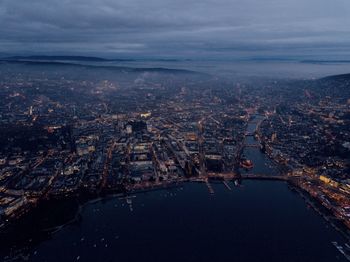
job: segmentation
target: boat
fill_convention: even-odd
[[[344,255],[346,259],[350,261],[350,254],[347,253],[345,249],[344,251],[344,247],[340,245],[335,241],[333,241],[332,244],[337,248],[340,253]]]
[[[252,167],[254,166],[252,161],[248,159],[243,159],[240,164],[241,166],[242,167],[248,169],[254,168]]]

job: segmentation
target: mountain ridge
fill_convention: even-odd
[[[191,70],[181,69],[177,69],[158,67],[128,67],[124,66],[102,65],[94,65],[74,63],[61,61],[43,61],[39,60],[35,61],[27,60],[18,60],[0,59],[0,63],[22,64],[33,65],[59,66],[70,66],[90,68],[100,69],[115,70],[133,72],[153,72],[172,73],[187,74],[208,75],[201,72]]]

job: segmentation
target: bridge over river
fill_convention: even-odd
[[[194,182],[205,183],[208,187],[210,193],[214,193],[213,189],[211,188],[210,181],[223,181],[224,184],[230,191],[231,189],[227,182],[230,181],[246,179],[253,180],[253,179],[260,180],[273,180],[288,181],[288,175],[278,175],[256,174],[241,174],[241,175],[234,173],[209,173],[205,176],[197,176],[188,178],[184,177],[179,178],[175,179],[153,182],[149,181],[145,181],[133,184],[130,184],[125,187],[126,191],[130,192],[137,191],[144,191],[157,189],[171,187],[179,185],[185,182]]]

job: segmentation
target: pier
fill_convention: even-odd
[[[223,183],[227,189],[231,191],[232,189],[227,182],[227,181],[224,180]]]
[[[206,184],[207,186],[210,194],[214,194],[214,191],[211,185],[207,179]]]

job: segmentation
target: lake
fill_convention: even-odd
[[[247,181],[235,188],[231,182],[232,191],[228,190],[221,182],[213,184],[214,194],[209,194],[205,184],[187,183],[175,188],[136,194],[130,197],[127,204],[126,199],[116,197],[86,204],[81,211],[79,221],[66,226],[51,237],[33,247],[28,261],[197,261],[312,261],[347,261],[333,245],[332,241],[344,242],[342,236],[311,208],[308,207],[300,196],[289,189],[285,182],[271,181]]]

